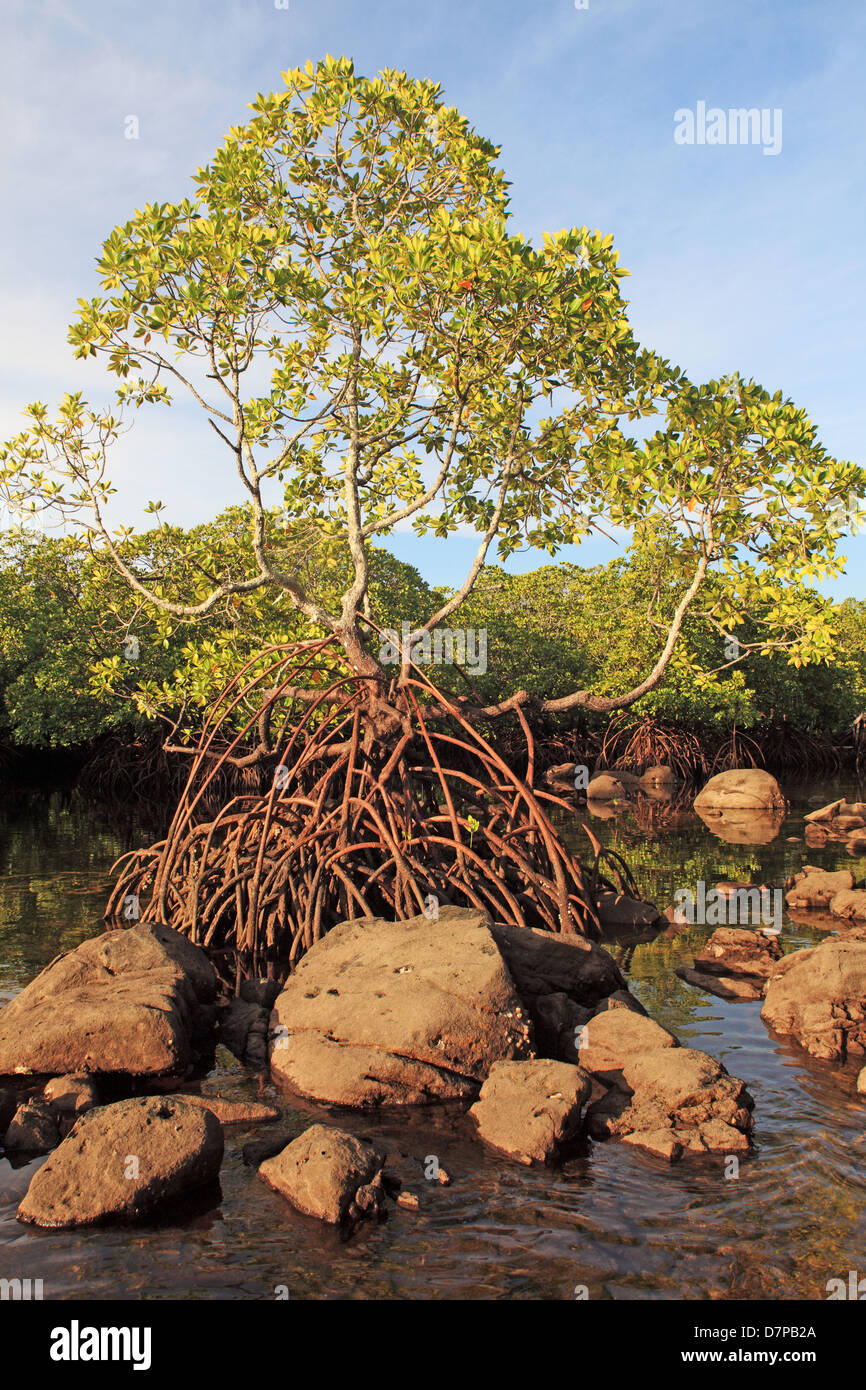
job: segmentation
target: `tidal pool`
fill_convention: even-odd
[[[760,1003],[727,1003],[688,985],[673,974],[677,964],[690,959],[714,928],[696,925],[648,941],[605,941],[651,1014],[689,1045],[707,1050],[745,1081],[755,1100],[754,1151],[729,1178],[721,1155],[668,1164],[616,1143],[591,1144],[558,1170],[528,1169],[488,1152],[473,1139],[471,1122],[449,1108],[371,1117],[332,1111],[334,1121],[421,1159],[434,1155],[453,1177],[450,1187],[426,1181],[418,1164],[419,1213],[396,1209],[382,1224],[362,1226],[350,1240],[295,1213],[243,1160],[243,1144],[263,1136],[258,1130],[228,1132],[220,1198],[190,1205],[170,1221],[68,1232],[39,1231],[16,1222],[15,1209],[41,1159],[19,1169],[0,1158],[0,1277],[42,1279],[45,1298],[137,1298],[574,1299],[585,1287],[591,1299],[826,1299],[828,1280],[866,1274],[866,1103],[854,1093],[855,1068],[826,1065],[770,1035],[760,1019]],[[11,997],[57,954],[100,930],[109,865],[125,849],[152,840],[160,828],[134,822],[124,825],[75,796],[34,794],[7,798],[0,817],[0,1003]],[[677,888],[731,879],[778,885],[804,862],[853,869],[859,880],[866,876],[866,861],[850,859],[842,846],[807,851],[801,837],[810,797],[864,799],[857,783],[833,781],[787,790],[793,805],[775,840],[765,845],[729,845],[715,837],[693,813],[660,804],[600,821],[583,812],[562,822],[581,854],[587,853],[579,818],[629,862],[644,896],[665,908]],[[220,1048],[214,1076],[227,1096],[255,1098],[255,1082]],[[824,939],[824,933],[784,917],[782,943],[789,950]],[[287,1131],[297,1134],[310,1123],[312,1108],[276,1095]]]

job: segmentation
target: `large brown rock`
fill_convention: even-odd
[[[561,935],[500,924],[491,924],[490,930],[522,999],[531,1009],[536,998],[553,993],[563,993],[575,1003],[593,1010],[607,996],[626,987],[626,982],[612,956],[600,946],[582,937]]]
[[[609,1085],[622,1083],[624,1068],[634,1057],[646,1052],[677,1047],[677,1038],[653,1020],[628,1009],[614,1009],[598,1013],[584,1028],[580,1036],[579,1061],[581,1067]]]
[[[0,1074],[31,1073],[58,1075],[74,1073],[120,1073],[146,1075],[185,1071],[193,1062],[197,1045],[211,1021],[216,985],[215,971],[202,950],[165,925],[140,923],[126,929],[110,931],[57,958],[0,1011]]]
[[[720,1061],[697,1049],[676,1047],[636,1054],[623,1065],[623,1086],[614,1088],[589,1112],[590,1130],[598,1137],[613,1136],[675,1161],[687,1152],[732,1154],[747,1151],[752,1123],[752,1099],[740,1079],[730,1076]]]
[[[34,1176],[17,1212],[20,1220],[46,1227],[72,1227],[115,1219],[133,1220],[148,1215],[165,1202],[216,1180],[223,1155],[223,1135],[220,1123],[210,1111],[170,1097],[140,1097],[93,1109],[87,1112]]]
[[[866,889],[846,889],[836,893],[830,900],[829,905],[830,911],[834,916],[848,920],[866,921]]]
[[[817,909],[826,908],[837,895],[854,887],[854,877],[850,870],[844,870],[832,872],[811,866],[807,867],[795,876],[795,883],[785,896],[788,907],[795,909]]]
[[[591,1080],[580,1067],[559,1061],[534,1059],[496,1062],[481,1090],[479,1099],[469,1112],[477,1125],[479,1135],[486,1143],[526,1164],[549,1161],[558,1157],[561,1147],[574,1137],[579,1127],[582,1108],[591,1091]]]
[[[785,810],[787,804],[775,777],[759,768],[732,770],[720,773],[709,779],[694,801],[694,809],[699,812],[703,810]]]
[[[532,1055],[532,1025],[483,911],[444,907],[435,922],[424,916],[397,922],[361,919],[336,926],[305,955],[277,1000],[271,1016],[271,1066],[274,1076],[308,1098],[359,1107],[461,1098],[483,1081],[495,1061]]]
[[[854,929],[840,939],[830,938],[816,947],[793,952],[782,959],[768,982],[762,1019],[779,1034],[792,1036],[816,1058],[843,1061],[860,1057],[866,1052],[866,940],[854,938]]]
[[[294,1140],[278,1154],[262,1163],[258,1171],[261,1178],[293,1204],[299,1211],[331,1224],[337,1224],[365,1213],[372,1214],[382,1207],[384,1194],[382,1172],[387,1155],[372,1144],[345,1131],[316,1123]]]

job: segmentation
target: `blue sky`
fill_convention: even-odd
[[[736,370],[790,396],[810,414],[826,447],[839,457],[866,461],[863,129],[866,125],[866,9],[861,0],[653,0],[593,0],[582,10],[571,0],[424,0],[289,0],[286,9],[269,0],[68,0],[4,0],[0,57],[0,188],[0,438],[21,428],[20,408],[35,397],[53,403],[72,388],[103,403],[114,385],[97,364],[75,364],[64,338],[78,298],[95,293],[94,259],[107,233],[145,202],[183,197],[192,171],[210,158],[230,125],[242,122],[255,93],[281,87],[279,72],[329,53],[351,55],[362,73],[393,67],[442,82],[445,99],[497,144],[511,185],[515,229],[530,237],[582,223],[615,234],[637,336],[701,381]],[[171,518],[185,524],[207,518],[237,497],[231,474],[197,411],[181,406],[154,416],[126,438],[117,462],[118,515],[140,524],[145,500],[161,497]],[[759,146],[675,144],[674,112],[701,102],[709,106],[781,109],[782,149],[769,157]],[[470,540],[420,541],[409,534],[395,537],[391,547],[436,583],[459,582],[474,544]],[[866,593],[865,535],[848,542],[849,572],[828,590],[839,597]],[[618,552],[601,539],[568,551],[566,558],[594,564]],[[528,553],[512,564],[531,569],[547,558]],[[139,139],[125,139],[125,120],[138,117]]]

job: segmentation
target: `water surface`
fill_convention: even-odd
[[[856,1070],[816,1062],[799,1048],[771,1036],[760,1019],[760,1003],[726,1003],[678,980],[673,968],[691,957],[714,928],[695,926],[651,941],[607,943],[651,1014],[688,1044],[711,1052],[747,1084],[755,1099],[754,1153],[740,1162],[738,1177],[726,1177],[723,1156],[688,1159],[674,1166],[615,1143],[591,1144],[558,1170],[527,1168],[486,1151],[473,1137],[471,1122],[449,1108],[375,1117],[332,1111],[336,1123],[384,1142],[415,1165],[421,1212],[395,1211],[382,1224],[362,1226],[350,1240],[296,1213],[243,1161],[243,1144],[262,1137],[262,1130],[229,1131],[220,1194],[188,1207],[179,1220],[69,1232],[39,1231],[16,1222],[14,1211],[41,1159],[17,1170],[0,1158],[0,1277],[42,1278],[45,1298],[274,1298],[284,1288],[291,1298],[570,1299],[585,1286],[591,1298],[825,1299],[827,1280],[866,1272],[865,1104],[854,1092]],[[99,931],[111,860],[135,844],[152,840],[159,829],[113,818],[73,797],[35,795],[7,801],[0,816],[0,1000],[10,998],[56,955]],[[677,888],[726,878],[777,885],[804,862],[866,871],[839,846],[807,851],[800,837],[809,797],[863,799],[863,788],[837,781],[792,791],[792,809],[776,840],[764,846],[726,845],[693,815],[658,806],[637,818],[626,811],[591,827],[631,863],[645,896],[665,907]],[[220,1048],[212,1079],[226,1096],[255,1098],[255,1082]],[[311,1122],[312,1108],[277,1096],[287,1133],[299,1133]],[[823,940],[824,933],[784,918],[785,950]],[[420,1160],[434,1155],[453,1177],[450,1187],[425,1181]],[[581,848],[586,842],[575,816],[567,828]]]

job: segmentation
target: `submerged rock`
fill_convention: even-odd
[[[35,1175],[17,1213],[21,1221],[54,1228],[86,1225],[110,1219],[139,1220],[170,1200],[216,1180],[223,1155],[222,1125],[210,1111],[170,1097],[140,1097],[89,1110]]]
[[[687,1152],[731,1154],[748,1151],[753,1101],[741,1080],[729,1075],[721,1062],[702,1051],[677,1046],[635,1055],[623,1064],[623,1086],[614,1087],[589,1111],[590,1132],[597,1137],[614,1136],[674,1161]]]
[[[591,1091],[591,1080],[580,1067],[559,1061],[534,1059],[518,1061],[503,1061],[495,1063],[481,1090],[479,1099],[469,1112],[478,1127],[479,1136],[487,1143],[523,1163],[546,1162],[558,1157],[561,1147],[575,1136],[579,1128],[582,1109]]]
[[[676,969],[676,974],[692,984],[727,999],[757,999],[762,997],[765,984],[783,953],[779,940],[746,929],[725,927],[717,929],[708,940],[701,954],[695,956],[693,969],[680,964]]]
[[[830,938],[816,947],[793,952],[780,961],[768,982],[762,1019],[779,1034],[792,1036],[815,1057],[827,1060],[844,1061],[862,1056],[866,1051],[866,940],[853,939],[853,931],[840,938]]]
[[[357,1107],[415,1104],[473,1096],[496,1060],[532,1055],[532,1025],[495,940],[486,913],[445,906],[435,922],[423,916],[396,922],[361,918],[335,927],[304,956],[277,1000],[271,1016],[271,1067],[273,1075],[310,1099]]]
[[[204,952],[172,929],[158,924],[140,923],[133,927],[110,931],[57,958],[0,1011],[0,1074],[27,1073],[62,1075],[73,1073],[122,1073],[138,1076],[186,1071],[194,1061],[198,1047],[212,1026],[216,976]]]
[[[387,1155],[371,1143],[342,1130],[316,1123],[285,1147],[280,1153],[262,1163],[258,1171],[261,1178],[305,1214],[334,1225],[366,1214],[374,1214],[384,1206],[384,1188],[382,1172]]]

